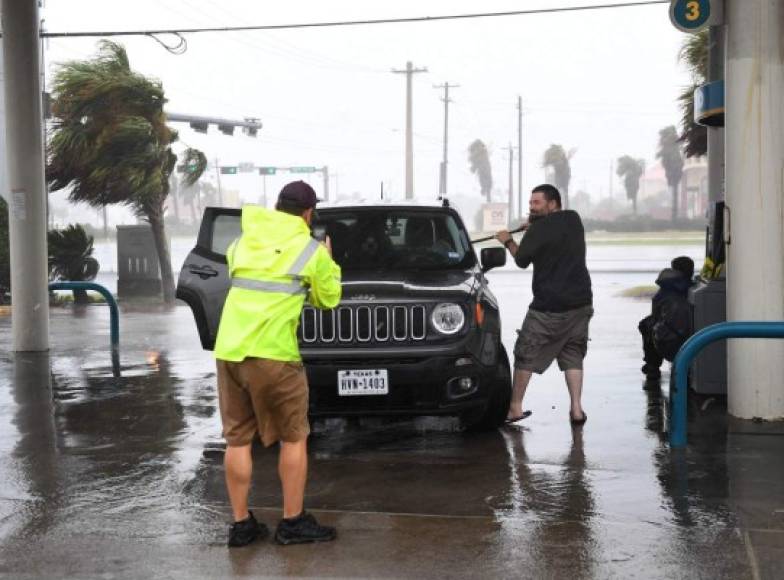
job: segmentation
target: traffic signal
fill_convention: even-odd
[[[260,167],[258,168],[260,176],[261,175],[275,175],[276,173],[276,167]]]
[[[236,166],[224,166],[220,167],[220,174],[225,175],[236,175],[238,171],[238,167]]]
[[[218,128],[223,134],[231,136],[233,134],[235,127],[234,125],[226,124],[220,124],[219,123]]]
[[[192,129],[197,132],[203,133],[207,133],[209,123],[201,121],[193,121],[189,123],[189,124]]]
[[[289,170],[292,173],[313,173],[317,170],[316,169],[315,167],[290,167]]]

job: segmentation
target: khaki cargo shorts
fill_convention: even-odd
[[[309,396],[307,379],[302,362],[285,362],[255,358],[246,358],[243,362],[216,361],[220,412],[223,426],[223,435],[229,446],[243,446],[251,443],[254,437],[258,433],[264,446],[269,446],[279,441],[297,442],[306,438],[311,433],[307,415]]]
[[[529,309],[518,335],[514,350],[515,361],[514,365],[516,369],[525,370],[540,374],[544,373],[551,364],[553,360],[557,359],[560,370],[582,370],[583,360],[587,352],[589,323],[594,312],[592,306],[586,306],[565,312],[542,312]]]

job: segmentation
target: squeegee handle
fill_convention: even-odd
[[[528,224],[525,224],[515,229],[508,232],[511,234],[518,233],[524,231],[528,228]],[[473,240],[471,240],[471,244],[490,240],[495,238],[495,235],[489,236]]]

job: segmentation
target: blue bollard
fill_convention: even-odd
[[[719,323],[709,326],[696,333],[687,340],[678,351],[673,363],[673,372],[676,379],[671,384],[670,396],[672,413],[670,420],[669,438],[671,448],[679,448],[687,445],[687,405],[688,371],[693,360],[703,348],[716,341],[729,338],[784,338],[784,322],[739,321]]]
[[[53,282],[48,285],[50,291],[57,290],[92,290],[98,292],[105,298],[110,309],[110,339],[113,374],[118,377],[120,376],[119,345],[119,311],[117,303],[113,295],[103,286],[93,282],[75,281],[64,281],[60,282]]]

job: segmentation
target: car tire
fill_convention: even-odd
[[[496,429],[504,423],[507,415],[511,398],[512,386],[512,380],[508,357],[504,348],[500,345],[500,358],[487,405],[481,413],[469,413],[463,416],[462,421],[468,431],[486,431]]]

